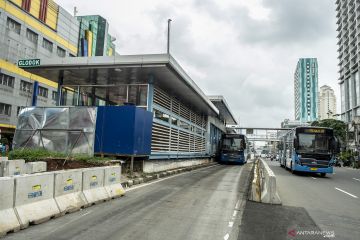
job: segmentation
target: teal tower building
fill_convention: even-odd
[[[318,119],[318,64],[316,58],[300,58],[297,64],[294,76],[294,93],[295,107],[295,119],[302,123],[314,121]]]

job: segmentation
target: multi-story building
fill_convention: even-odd
[[[46,79],[30,74],[16,66],[18,59],[28,59],[72,56],[76,56],[78,51],[79,22],[67,12],[52,0],[0,0],[0,110],[0,124],[1,136],[10,142],[15,128],[18,113],[23,107],[31,105],[31,100],[34,80],[39,83],[37,104],[41,106],[55,105],[57,94],[57,84]]]
[[[294,76],[294,89],[295,111],[295,119],[300,121],[301,123],[315,121],[319,117],[317,116],[318,112],[317,106],[318,102],[318,66],[316,58],[302,58],[298,61]]]
[[[108,24],[105,19],[99,16],[94,16],[74,17],[52,0],[0,0],[0,133],[2,138],[6,138],[11,143],[15,128],[19,111],[26,106],[30,106],[32,96],[34,81],[39,82],[37,106],[52,106],[56,105],[57,94],[57,83],[48,80],[29,73],[17,67],[17,63],[19,59],[53,58],[83,56],[82,52],[91,53],[85,56],[92,56],[113,55],[115,52],[114,38],[108,34]],[[86,36],[86,46],[80,45],[84,40]]]
[[[78,46],[79,49],[78,56],[111,56],[115,54],[115,46],[114,44],[115,38],[108,33],[109,25],[106,19],[98,15],[91,15],[89,16],[78,16],[77,18],[80,23],[80,36]]]
[[[323,85],[320,89],[319,96],[319,112],[318,117],[319,115],[319,120],[326,119],[333,119],[337,118],[333,115],[336,115],[336,97],[333,89],[327,85]]]
[[[360,15],[357,10],[360,6],[360,2],[357,0],[337,0],[336,3],[337,19],[338,43],[339,75],[339,81],[341,93],[341,119],[346,122],[350,123],[354,118],[356,116],[360,116],[360,83],[359,62],[360,58],[358,45],[360,40],[359,33],[360,35],[360,27],[358,19]]]

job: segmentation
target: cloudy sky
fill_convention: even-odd
[[[294,119],[293,77],[298,57],[317,57],[319,65],[319,87],[326,84],[332,87],[335,91],[339,102],[338,70],[337,61],[335,1],[327,0],[183,0],[103,0],[57,0],[57,3],[72,13],[75,5],[78,10],[78,15],[86,15],[99,14],[106,18],[110,25],[110,33],[116,37],[117,52],[124,54],[162,53],[166,51],[166,37],[167,19],[172,18],[172,28],[171,53],[206,94],[211,95],[224,95],[234,114],[242,126],[253,127],[278,127],[285,118]]]

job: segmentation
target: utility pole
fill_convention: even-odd
[[[168,23],[167,38],[167,54],[170,54],[170,33],[171,21],[173,20],[169,19],[168,18]]]

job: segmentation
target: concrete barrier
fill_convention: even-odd
[[[276,181],[276,177],[275,175],[268,165],[264,160],[260,159],[255,161],[254,172],[254,177],[252,182],[251,191],[249,199],[253,201],[272,204],[281,204],[281,200],[279,195],[277,191]]]
[[[54,197],[57,204],[62,215],[79,210],[83,207],[89,206],[82,191],[82,169],[75,170],[61,171],[55,172],[55,186]]]
[[[261,189],[262,189],[261,196],[261,202],[266,203],[277,204],[281,204],[281,200],[277,191],[276,182],[276,177],[275,175],[266,162],[262,159],[260,160],[262,180]]]
[[[14,178],[7,177],[4,177],[0,178],[0,237],[4,236],[7,233],[12,231],[15,232],[19,230],[20,230],[20,224],[18,220],[15,212],[13,208],[14,200]]]
[[[29,162],[25,164],[26,173],[29,174],[44,172],[48,171],[47,170],[47,162],[42,161],[39,161],[35,162]]]
[[[11,176],[25,174],[25,160],[21,159],[19,160],[6,160],[0,161],[0,177],[3,176]]]
[[[93,204],[104,201],[110,199],[110,196],[107,192],[104,186],[105,167],[97,167],[99,168],[95,168],[83,169],[83,192],[86,200],[88,204]]]
[[[54,198],[54,173],[40,173],[36,174],[19,176],[15,178],[15,211],[17,214],[20,224],[21,229],[28,227],[30,223],[34,224],[38,224],[44,222],[48,220],[52,217],[59,216],[60,212]]]
[[[249,198],[249,200],[259,202],[261,202],[261,194],[260,177],[261,179],[259,172],[259,160],[256,160],[255,165],[254,163],[253,178],[251,185],[251,192]]]
[[[105,168],[105,172],[104,185],[107,192],[110,197],[113,198],[119,197],[124,195],[125,193],[125,191],[121,184],[121,166],[110,166]]]

